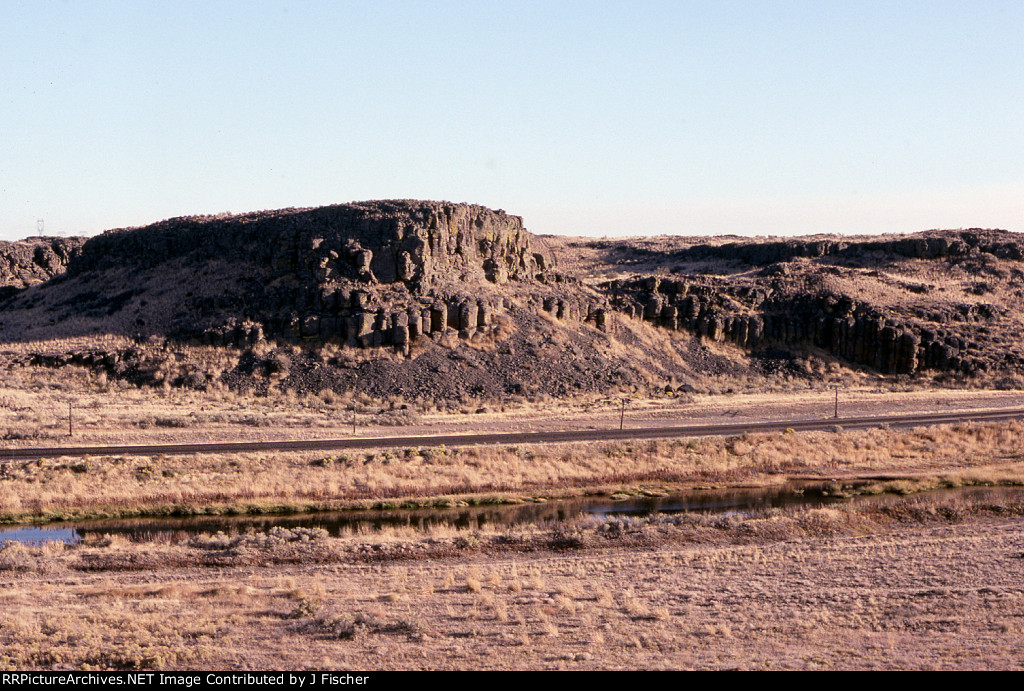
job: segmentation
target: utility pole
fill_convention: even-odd
[[[68,403],[68,421],[69,437],[73,436],[72,417],[72,404],[70,400]]]
[[[356,433],[356,410],[357,410],[355,402],[353,402],[352,409],[353,414],[352,421],[352,434],[355,435]]]
[[[624,422],[624,415],[626,403],[628,399],[624,396],[621,400],[620,424],[620,431],[623,430]]]
[[[839,415],[838,412],[838,405],[839,397],[838,397],[840,386],[839,384],[831,385],[835,392],[834,413],[834,418],[838,419]]]

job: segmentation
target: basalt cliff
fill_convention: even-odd
[[[313,392],[330,389],[434,399],[705,389],[711,386],[763,386],[773,382],[851,376],[1017,385],[1024,357],[1024,240],[1012,232],[989,230],[932,231],[904,236],[849,237],[823,236],[790,239],[684,238],[586,239],[531,235],[517,216],[470,204],[393,200],[311,208],[171,219],[145,227],[110,231],[90,239],[36,238],[0,246],[0,347],[9,366],[83,366],[138,384],[203,387],[218,385],[259,392],[273,386]]]

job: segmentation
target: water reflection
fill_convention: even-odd
[[[58,527],[44,526],[28,526],[0,529],[0,544],[8,540],[30,545],[37,545],[47,542],[58,542],[73,543],[81,538],[77,528],[66,525],[62,525]]]
[[[619,515],[644,516],[657,513],[692,512],[716,513],[758,511],[772,508],[815,507],[842,500],[833,484],[813,483],[792,483],[771,488],[711,490],[697,490],[657,497],[605,496],[512,505],[496,505],[431,509],[326,512],[296,515],[243,516],[205,516],[181,518],[107,519],[46,526],[22,526],[0,529],[0,543],[9,540],[32,544],[50,541],[72,542],[105,534],[121,535],[136,541],[159,539],[180,542],[195,534],[265,532],[276,526],[287,528],[322,528],[332,536],[377,531],[387,528],[402,528],[426,533],[439,529],[466,530],[534,525],[541,526],[557,524],[587,516]],[[1018,497],[1024,496],[1020,489],[967,488],[955,491],[959,496],[971,492],[1016,492]],[[889,495],[884,497],[859,497],[858,501],[899,501],[900,497]]]

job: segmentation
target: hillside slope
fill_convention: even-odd
[[[172,219],[141,228],[113,230],[88,240],[33,239],[0,247],[0,342],[8,365],[85,366],[134,383],[198,387],[220,385],[260,393],[274,387],[310,392],[328,389],[443,401],[541,395],[565,396],[720,386],[765,387],[795,380],[888,376],[1014,384],[1024,361],[1024,321],[1019,306],[1024,295],[1024,240],[1003,230],[932,231],[906,236],[845,238],[829,236],[787,239],[695,238],[590,239],[531,236],[520,217],[474,205],[391,199],[325,207]]]
[[[680,238],[604,241],[573,239],[551,240],[561,254],[576,257],[575,270],[611,299],[612,307],[633,317],[753,351],[770,347],[815,349],[852,365],[860,365],[883,374],[957,373],[967,375],[997,372],[1016,373],[1024,362],[1024,313],[1020,308],[1024,293],[1024,237],[1005,231],[972,229],[955,231],[932,231],[897,237],[827,237],[711,242]]]

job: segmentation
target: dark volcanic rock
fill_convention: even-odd
[[[91,367],[135,384],[203,387],[217,380],[238,389],[264,391],[277,387],[315,393],[323,389],[446,401],[534,394],[554,395],[691,387],[703,377],[812,376],[808,358],[831,358],[881,375],[971,377],[990,372],[1015,378],[1024,362],[1024,243],[1017,234],[991,230],[937,231],[897,237],[713,241],[708,239],[544,240],[527,233],[519,217],[469,204],[396,200],[231,215],[177,218],[141,228],[110,231],[87,241],[36,238],[0,247],[0,341],[46,341],[109,334],[135,342],[114,352],[88,346],[68,352],[44,350],[16,357],[18,365]],[[183,345],[229,348],[231,365],[206,365]],[[581,256],[600,255],[599,271],[587,271]]]
[[[0,241],[0,296],[7,297],[26,287],[46,281],[65,272],[70,261],[78,256],[86,239],[78,237],[69,238],[55,237],[36,237],[13,242]]]
[[[815,349],[884,374],[912,375],[925,370],[972,375],[982,371],[1019,369],[1024,363],[1021,316],[1018,308],[1024,277],[1024,237],[1006,231],[973,229],[964,231],[933,231],[895,238],[797,239],[700,244],[659,252],[639,246],[632,261],[650,267],[672,267],[672,277],[642,275],[598,284],[617,311],[667,329],[688,331],[710,341],[725,342],[753,352],[763,348]],[[629,256],[628,241],[595,241],[593,245],[622,259]],[[745,272],[736,266],[765,267],[755,272]],[[903,274],[926,280],[898,279]],[[972,296],[984,296],[993,302],[979,301]]]
[[[752,266],[765,266],[792,261],[801,258],[829,258],[833,260],[855,262],[874,257],[921,259],[943,259],[967,256],[971,254],[989,254],[999,258],[1017,260],[1024,259],[1024,240],[1017,234],[1004,231],[973,228],[959,231],[931,231],[905,237],[864,240],[842,239],[790,239],[777,241],[745,242],[733,242],[721,244],[698,244],[675,252],[672,256],[673,261],[702,261],[713,259],[742,263]]]
[[[562,284],[560,277],[543,268],[552,264],[540,249],[534,247],[520,217],[474,205],[396,200],[360,203],[310,209],[289,209],[228,216],[176,218],[142,228],[109,231],[86,242],[67,265],[67,285],[60,291],[47,290],[3,306],[11,324],[18,313],[43,306],[49,319],[67,324],[93,318],[99,331],[197,340],[210,345],[248,346],[263,339],[324,342],[335,341],[358,347],[394,346],[403,350],[419,338],[442,335],[450,329],[465,338],[489,329],[508,294],[527,293],[566,299],[578,306],[594,293]]]
[[[297,272],[308,281],[321,285],[345,280],[364,283],[401,283],[416,291],[436,285],[480,279],[501,283],[510,280],[532,280],[541,269],[520,217],[474,205],[400,200],[348,204],[308,209],[287,209],[238,215],[175,218],[142,228],[109,231],[88,241],[70,270],[73,274],[120,267],[145,269],[180,258],[194,262],[214,257],[275,272]]]

